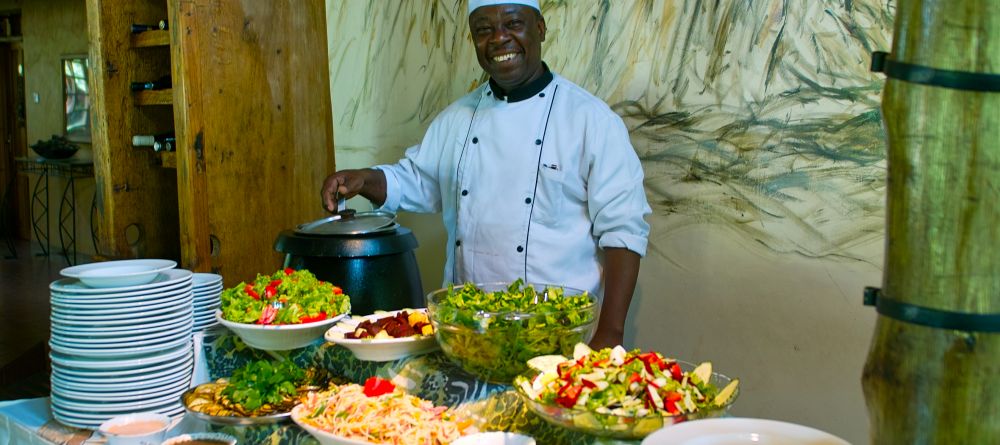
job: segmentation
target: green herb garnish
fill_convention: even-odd
[[[306,371],[290,361],[274,362],[263,360],[250,363],[242,368],[235,370],[227,385],[222,391],[222,395],[238,405],[242,405],[247,411],[254,411],[266,404],[277,405],[287,399],[297,395],[297,388],[307,377]]]

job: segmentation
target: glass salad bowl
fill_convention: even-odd
[[[427,296],[428,314],[443,352],[466,371],[480,379],[490,382],[508,384],[518,375],[528,370],[526,361],[538,355],[571,354],[576,343],[589,341],[596,326],[599,307],[595,296],[576,289],[544,284],[525,284],[519,280],[511,283],[464,284],[436,290]]]
[[[554,401],[548,402],[532,394],[523,383],[532,381],[542,373],[533,370],[518,377],[515,381],[515,386],[519,395],[529,409],[550,424],[596,436],[629,440],[638,440],[664,427],[690,420],[720,417],[726,413],[738,395],[738,384],[734,386],[734,390],[723,404],[700,408],[693,412],[670,414],[665,411],[653,412],[640,416],[621,415],[577,407],[566,407]],[[715,390],[714,396],[720,390],[727,387],[733,380],[724,375],[712,372],[708,382]],[[686,375],[696,367],[692,364],[680,361],[676,361]]]

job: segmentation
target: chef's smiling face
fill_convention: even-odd
[[[506,92],[527,84],[541,76],[545,72],[541,60],[541,43],[545,38],[546,26],[539,12],[528,6],[509,4],[479,7],[469,17],[470,28],[479,64]]]

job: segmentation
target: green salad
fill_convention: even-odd
[[[235,287],[224,290],[221,295],[222,318],[234,322],[267,325],[294,324],[317,322],[346,313],[350,310],[350,299],[339,287],[317,279],[309,270],[295,270],[287,268],[268,275],[258,274],[253,283],[242,282]]]
[[[582,343],[575,348],[573,360],[558,356],[540,356],[528,361],[529,366],[542,371],[532,376],[519,375],[514,382],[519,391],[530,400],[552,407],[560,407],[568,410],[546,410],[547,415],[559,417],[577,427],[594,430],[645,429],[636,432],[638,436],[659,428],[667,417],[673,423],[688,419],[720,415],[735,397],[739,380],[734,378],[723,388],[716,387],[715,381],[729,381],[723,377],[714,378],[710,362],[705,362],[690,371],[683,370],[679,362],[655,352],[627,351],[620,346],[593,351]]]
[[[575,343],[585,341],[595,322],[596,300],[586,292],[578,295],[566,295],[562,288],[537,289],[518,279],[503,290],[488,292],[472,284],[448,287],[447,291],[432,298],[428,305],[432,318],[437,324],[438,338],[445,353],[472,374],[489,381],[508,383],[516,376],[527,369],[526,361],[534,356],[572,352]]]

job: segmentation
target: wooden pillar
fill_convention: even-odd
[[[888,78],[883,95],[883,112],[888,134],[888,163],[887,238],[883,296],[908,304],[945,311],[979,314],[1000,314],[1000,92],[981,92],[923,84]],[[882,315],[878,320],[863,376],[863,386],[871,420],[873,444],[1000,444],[1000,333],[944,329],[901,321]],[[993,0],[904,0],[898,3],[891,60],[944,70],[1000,74],[1000,2]]]

